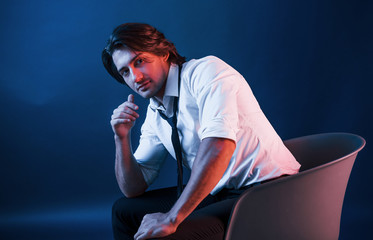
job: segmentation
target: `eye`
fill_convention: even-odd
[[[137,66],[142,64],[144,61],[144,59],[142,58],[138,58],[135,62],[135,63]]]
[[[121,73],[122,77],[124,77],[128,76],[129,72],[129,69],[123,69]]]

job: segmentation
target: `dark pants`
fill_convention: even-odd
[[[247,188],[243,189],[230,191],[224,190],[220,192],[215,196],[210,195],[205,198],[191,215],[188,216],[179,226],[175,233],[162,239],[208,239],[215,240],[224,238],[225,230],[227,226],[232,208],[237,198]],[[112,220],[114,238],[117,240],[133,239],[134,234],[136,233],[145,214],[157,212],[168,212],[176,201],[176,187],[167,188],[149,191],[138,197],[129,199],[124,197],[117,200],[113,205]]]

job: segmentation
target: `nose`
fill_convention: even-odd
[[[136,83],[140,82],[143,78],[143,75],[141,71],[137,69],[133,69],[132,72],[133,78],[135,83]]]

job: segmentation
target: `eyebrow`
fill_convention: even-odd
[[[134,62],[136,58],[137,58],[144,53],[141,52],[137,54],[130,60],[129,64],[130,63]],[[121,71],[122,71],[126,68],[128,67],[124,66],[122,67],[118,70],[118,74],[119,72],[121,75]]]

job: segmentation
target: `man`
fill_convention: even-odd
[[[128,23],[119,26],[114,30],[102,55],[104,65],[108,72],[118,81],[125,84],[142,97],[150,99],[146,117],[141,130],[140,144],[133,155],[131,144],[131,130],[139,116],[133,94],[128,95],[128,100],[115,109],[112,116],[111,123],[114,132],[116,149],[115,171],[119,187],[125,196],[117,201],[113,207],[113,230],[115,239],[144,239],[164,237],[171,239],[223,239],[225,229],[231,209],[237,197],[246,189],[263,181],[298,172],[300,166],[285,146],[262,112],[248,84],[238,72],[218,58],[211,56],[186,62],[184,57],[180,56],[173,44],[169,41],[155,28],[146,24]],[[176,188],[145,191],[158,175],[160,168],[168,153],[177,158],[177,142],[181,145],[181,160],[184,166],[191,169],[191,176],[180,196],[176,195]],[[177,141],[173,137],[175,133],[168,118],[177,121]]]

